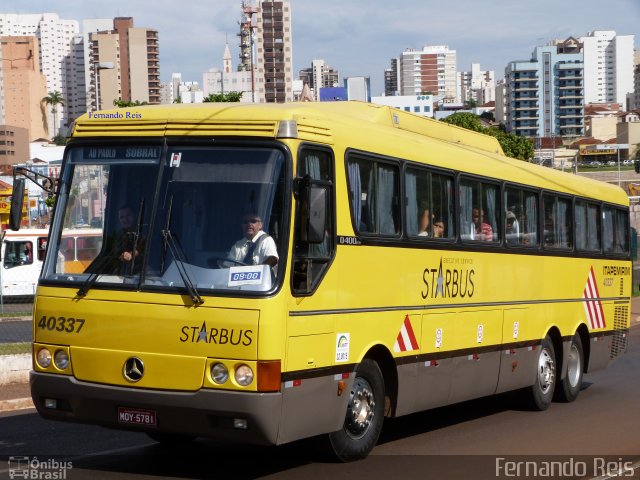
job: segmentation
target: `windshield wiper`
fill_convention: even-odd
[[[171,232],[170,227],[172,212],[173,194],[169,201],[167,216],[165,223],[165,228],[161,231],[164,241],[164,252],[166,252],[167,247],[174,259],[178,271],[193,303],[196,306],[203,304],[204,301],[198,292],[187,271],[184,263],[186,258],[181,247]],[[164,254],[163,256],[162,262],[164,265]]]
[[[106,273],[102,271],[104,267],[118,259],[122,252],[119,251],[121,246],[121,242],[116,242],[112,249],[95,265],[90,265],[93,271],[85,281],[77,292],[77,297],[84,297],[94,285],[100,275]],[[133,246],[131,263],[129,273],[133,276],[134,268],[134,264],[137,257],[137,246],[141,231],[145,201],[144,197],[140,200],[139,211],[135,232],[124,232],[123,236],[133,236],[133,242],[131,242]]]

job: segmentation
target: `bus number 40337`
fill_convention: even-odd
[[[38,328],[53,331],[72,333],[79,333],[85,323],[85,319],[78,319],[70,317],[52,317],[43,316],[38,323]]]

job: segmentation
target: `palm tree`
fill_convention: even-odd
[[[65,105],[65,100],[62,95],[60,91],[52,91],[54,92],[49,92],[47,96],[41,100],[48,105],[52,105],[52,109],[51,112],[53,113],[54,121],[54,138],[57,133],[56,129],[57,127],[57,113],[58,105]]]

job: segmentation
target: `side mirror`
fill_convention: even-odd
[[[321,243],[325,240],[326,228],[327,203],[329,188],[326,184],[319,182],[313,180],[308,176],[296,178],[294,182],[294,192],[299,201],[299,216],[300,240],[304,242],[315,244]]]
[[[11,201],[9,223],[11,230],[18,231],[21,225],[23,204],[24,202],[25,178],[19,178],[14,181]]]
[[[326,204],[327,192],[326,187],[311,185],[308,190],[308,202],[307,223],[302,236],[304,241],[311,243],[319,243],[323,242],[325,236],[326,218]]]

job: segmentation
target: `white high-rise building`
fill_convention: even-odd
[[[615,31],[594,31],[579,39],[583,45],[584,65],[584,89],[585,103],[618,103],[622,105],[626,104],[627,94],[634,91],[633,79],[634,57],[634,35],[617,35]]]
[[[472,63],[471,72],[458,72],[458,98],[463,103],[472,100],[476,101],[479,106],[488,102],[495,101],[495,75],[494,71],[481,71],[479,63]]]
[[[69,60],[72,56],[73,39],[79,32],[79,25],[77,21],[60,19],[56,13],[44,13],[42,14],[0,14],[0,36],[36,36],[39,41],[39,52],[41,72],[46,78],[48,92],[60,91],[65,100],[75,98],[70,88],[73,83]],[[57,126],[53,126],[54,116],[49,109],[48,115],[49,135],[53,136],[61,127],[66,128],[72,119],[69,115],[72,105],[58,105]]]
[[[255,84],[256,102],[279,103],[293,101],[293,77],[291,13],[291,2],[287,0],[279,1],[270,1],[258,0],[255,30],[256,74]]]
[[[422,50],[407,49],[400,55],[400,67],[399,89],[401,95],[411,96],[428,94],[441,97],[453,102],[459,102],[457,84],[456,50],[450,50],[448,46],[438,45],[436,46],[424,46]]]

